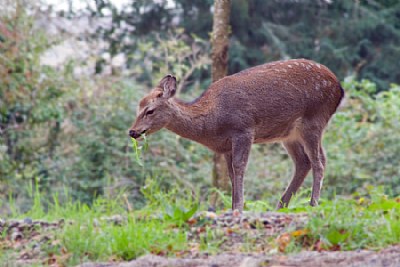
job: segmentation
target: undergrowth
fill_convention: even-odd
[[[114,199],[99,198],[90,206],[67,198],[61,202],[55,195],[53,201],[44,205],[40,198],[40,191],[37,187],[33,196],[33,205],[27,213],[21,213],[12,204],[9,218],[26,218],[52,220],[64,219],[65,223],[55,234],[62,248],[63,253],[68,253],[64,264],[72,265],[88,261],[118,261],[134,259],[144,254],[151,253],[168,256],[177,256],[183,251],[190,250],[192,245],[188,237],[190,226],[187,221],[197,211],[206,209],[205,203],[201,203],[187,192],[186,197],[175,197],[179,188],[172,189],[168,192],[160,192],[155,181],[149,181],[143,192],[147,199],[147,206],[139,210],[133,210],[124,193]],[[356,195],[345,197],[337,196],[331,200],[322,200],[318,207],[308,207],[309,191],[303,191],[294,198],[289,207],[280,211],[287,213],[307,213],[309,220],[303,229],[290,229],[271,239],[271,251],[288,253],[304,250],[338,250],[379,249],[392,244],[400,243],[400,198],[387,198],[382,188],[370,190],[368,194],[362,196]],[[219,252],[224,237],[206,228],[197,250],[214,254]],[[273,209],[270,204],[258,201],[246,203],[246,210],[259,212]],[[230,204],[230,197],[219,192],[227,210]],[[246,251],[255,251],[250,239],[243,245]],[[279,237],[286,234],[290,241],[282,244]],[[0,255],[7,254],[6,248],[0,246]],[[4,232],[0,240],[5,242],[7,238]],[[117,221],[109,221],[114,216],[119,216]]]

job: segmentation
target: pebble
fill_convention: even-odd
[[[21,240],[23,237],[22,233],[19,231],[13,231],[11,235],[11,240],[16,241]]]
[[[33,222],[34,221],[30,218],[26,218],[22,221],[27,224],[32,224]]]

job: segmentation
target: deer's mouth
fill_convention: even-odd
[[[142,135],[143,135],[149,130],[144,130],[140,132],[134,130],[130,130],[129,132],[129,136],[132,138],[137,139],[141,139]]]

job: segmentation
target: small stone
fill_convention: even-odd
[[[230,216],[234,213],[232,212],[234,211],[230,210],[226,212],[222,215],[225,216]]]
[[[207,216],[205,217],[211,219],[215,220],[217,218],[217,214],[214,212],[206,212],[205,216]]]
[[[234,210],[232,215],[235,217],[237,217],[241,216],[241,214],[239,210],[237,209]]]
[[[30,224],[29,225],[33,223],[33,220],[30,218],[28,217],[26,218],[22,221],[26,224]]]
[[[11,235],[11,240],[16,241],[21,240],[23,237],[22,233],[19,231],[14,231]]]
[[[215,207],[209,206],[211,207],[208,207],[207,211],[210,212],[214,212],[215,214],[216,210]]]

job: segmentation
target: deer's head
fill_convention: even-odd
[[[176,89],[176,79],[173,75],[168,75],[163,78],[155,88],[139,102],[137,113],[137,118],[133,125],[129,131],[129,136],[136,139],[140,137],[142,134],[146,133],[147,135],[155,132],[163,128],[170,122],[171,118],[171,109],[169,99],[174,96]]]

